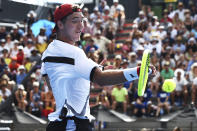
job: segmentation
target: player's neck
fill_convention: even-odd
[[[67,39],[63,37],[57,37],[57,40],[59,40],[67,43],[73,45],[75,45],[75,42]]]

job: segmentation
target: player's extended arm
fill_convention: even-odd
[[[130,81],[138,79],[139,73],[139,67],[135,67],[137,68],[131,68],[120,70],[110,70],[102,71],[98,68],[95,69],[93,77],[92,82],[94,82],[100,85],[101,86],[110,85],[114,85],[126,82],[126,81]],[[152,69],[152,73],[151,75],[155,76],[156,71],[155,67],[151,65],[150,68]]]

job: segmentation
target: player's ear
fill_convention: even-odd
[[[59,28],[60,30],[63,29],[63,22],[61,21],[57,21],[58,30]]]

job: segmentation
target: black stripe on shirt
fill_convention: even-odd
[[[43,61],[44,62],[48,62],[61,63],[69,64],[74,65],[74,59],[73,58],[65,57],[60,57],[52,56],[48,56],[44,58]]]
[[[96,65],[91,71],[90,76],[90,81],[93,82],[93,78],[95,73],[95,71],[97,67]]]

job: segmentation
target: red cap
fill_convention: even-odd
[[[74,12],[81,12],[81,10],[79,6],[77,5],[67,4],[63,4],[57,8],[56,9],[54,13],[54,22],[57,24],[57,21],[60,20],[66,16],[67,16],[73,13]],[[57,25],[56,25],[54,29],[53,28],[53,32],[56,32]]]

